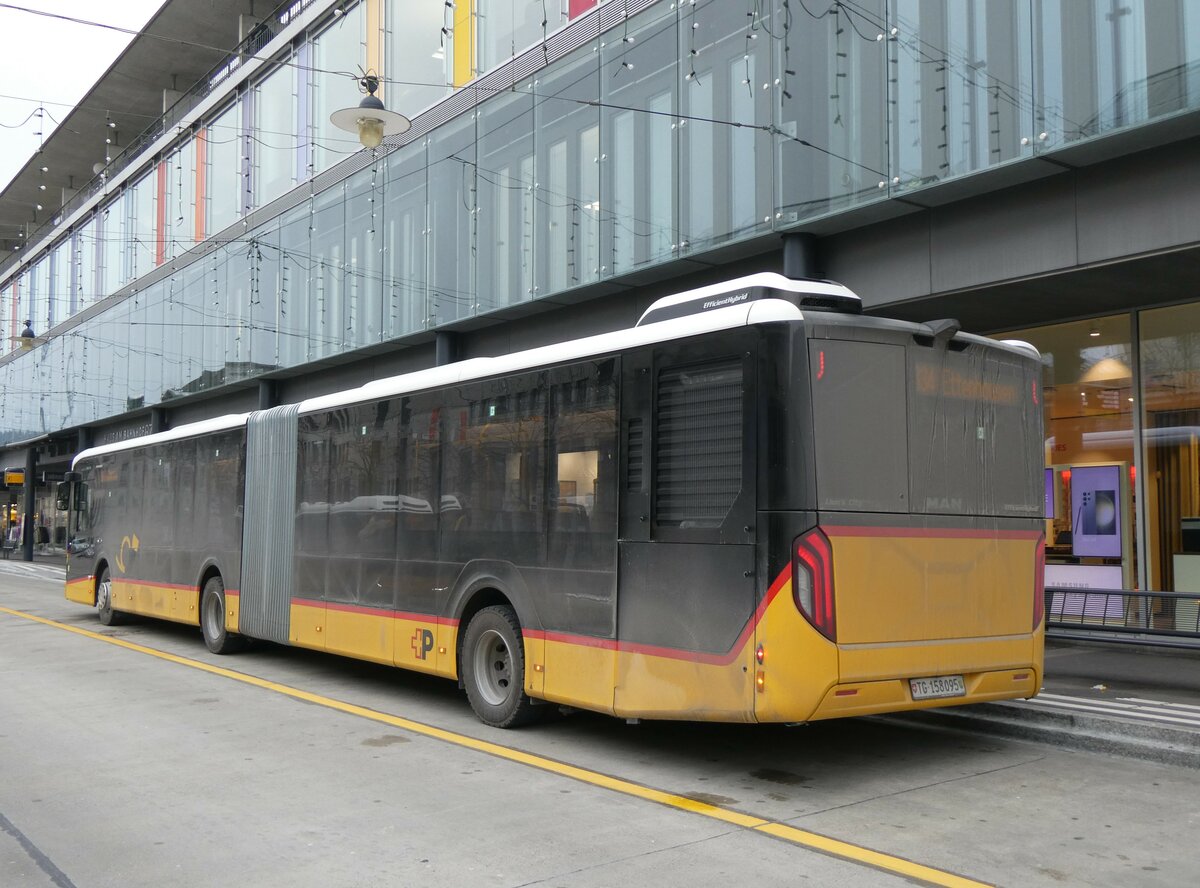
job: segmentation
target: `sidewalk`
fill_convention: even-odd
[[[61,551],[49,551],[51,552],[39,551],[36,547],[33,554],[33,563],[38,564],[47,564],[65,566],[67,559],[66,553]],[[20,562],[24,561],[24,555],[22,550],[18,548],[11,552],[8,560],[15,562]]]
[[[1047,639],[1043,690],[1032,700],[981,704],[901,714],[895,717],[948,727],[987,732],[1073,748],[1131,756],[1141,759],[1200,768],[1200,651]]]

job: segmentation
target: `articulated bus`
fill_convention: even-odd
[[[515,727],[565,705],[627,718],[791,722],[1033,696],[1041,685],[1043,645],[1040,358],[1032,346],[965,335],[952,320],[919,324],[863,316],[858,298],[840,285],[759,274],[660,299],[629,329],[493,358],[473,358],[289,405],[210,420],[83,451],[62,491],[75,521],[65,596],[96,609],[105,625],[136,614],[196,625],[213,653],[235,652],[250,638],[310,648],[457,679],[483,723]]]

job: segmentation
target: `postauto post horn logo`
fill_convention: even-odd
[[[414,633],[410,645],[416,658],[422,660],[426,660],[429,652],[433,648],[434,642],[434,636],[431,630],[423,628],[418,628]]]

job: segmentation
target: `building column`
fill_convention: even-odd
[[[435,335],[435,362],[437,367],[456,362],[458,358],[459,338],[458,334],[448,331],[438,331]]]
[[[275,380],[263,379],[258,380],[258,410],[266,410],[279,405],[278,394],[278,387]]]
[[[35,493],[37,462],[37,452],[36,447],[31,445],[27,451],[26,458],[24,492],[23,551],[23,561],[33,562],[33,553],[36,530],[34,522],[35,510]]]

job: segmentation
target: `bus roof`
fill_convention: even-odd
[[[781,299],[802,309],[832,310],[859,315],[862,310],[861,299],[847,287],[831,281],[793,279],[777,273],[763,272],[703,287],[661,298],[652,304],[638,321],[637,326],[720,309],[729,306],[765,299]]]
[[[299,414],[306,414],[376,399],[382,399],[421,390],[523,371],[609,353],[632,347],[677,339],[708,332],[776,321],[803,321],[803,313],[793,305],[782,300],[767,299],[756,302],[742,303],[707,312],[517,352],[503,356],[472,359],[371,382],[358,388],[310,399],[299,403]]]
[[[77,454],[72,462],[73,468],[80,460],[113,452],[117,452],[141,446],[147,446],[246,426],[250,413],[225,415],[179,426],[170,430],[89,448]]]
[[[766,299],[754,302],[745,302],[707,312],[517,352],[505,356],[475,358],[369,382],[356,388],[308,399],[298,405],[299,414],[307,414],[444,386],[578,360],[641,345],[667,341],[719,330],[777,321],[800,321],[804,316],[793,304],[777,299]],[[228,415],[180,426],[170,430],[84,450],[74,458],[73,467],[85,458],[245,426],[250,413]]]

